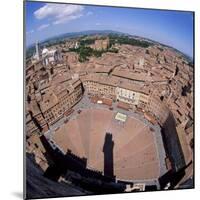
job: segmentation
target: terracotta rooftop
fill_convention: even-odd
[[[52,92],[50,92],[46,94],[43,96],[43,101],[41,101],[40,105],[42,112],[44,112],[48,110],[48,109],[53,107],[54,106],[59,102],[57,96]]]

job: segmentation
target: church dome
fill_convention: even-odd
[[[46,48],[45,48],[42,50],[42,54],[46,54],[50,51]]]

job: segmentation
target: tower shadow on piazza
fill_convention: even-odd
[[[114,143],[112,139],[112,134],[110,133],[106,133],[105,138],[103,149],[104,157],[104,175],[110,177],[114,177],[114,171],[113,167],[114,169],[113,162],[113,153]]]

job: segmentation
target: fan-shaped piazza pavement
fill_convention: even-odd
[[[57,146],[65,153],[69,150],[74,154],[80,157],[85,157],[87,160],[87,168],[97,170],[102,172],[106,175],[113,175],[120,180],[154,180],[159,178],[160,174],[160,162],[158,152],[158,146],[156,142],[154,130],[142,121],[128,115],[125,122],[118,121],[115,117],[117,113],[116,111],[112,111],[108,109],[95,108],[89,109],[83,109],[82,112],[73,117],[56,131],[52,136],[52,139]]]

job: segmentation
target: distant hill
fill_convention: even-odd
[[[101,35],[113,33],[116,34],[121,34],[125,35],[126,34],[121,32],[109,30],[89,30],[87,31],[74,32],[66,33],[62,34],[51,37],[41,41],[40,43],[42,44],[46,43],[50,41],[59,39],[60,40],[68,38],[79,37],[84,35],[88,35],[103,34]],[[27,49],[33,47],[34,45],[35,44],[30,44],[32,45],[27,46]],[[126,35],[128,35],[127,33]]]
[[[112,34],[125,35],[129,35],[121,32],[120,32],[109,30],[87,30],[89,31],[74,32],[66,33],[62,34],[52,37],[46,39],[40,42],[41,49],[42,48],[45,46],[50,46],[58,43],[62,43],[65,40],[69,38],[73,38],[80,37],[86,35],[97,35],[95,34],[102,35]],[[28,58],[32,56],[35,52],[35,44],[30,44],[26,49],[26,58]]]
[[[139,36],[121,32],[117,31],[109,30],[86,30],[88,31],[73,32],[61,34],[53,37],[48,38],[40,42],[40,45],[41,47],[53,45],[58,43],[62,43],[65,40],[69,38],[73,38],[80,37],[86,35],[97,35],[95,34],[102,35],[115,34],[119,35],[128,36],[135,39],[140,40],[141,40],[155,44],[164,46],[169,48],[173,50],[182,56],[191,64],[193,64],[193,58],[180,51],[175,48],[165,44],[163,44],[157,41]],[[31,45],[29,45],[26,49],[26,58],[30,57],[31,56],[35,53],[35,45],[33,44]]]

